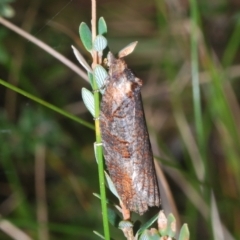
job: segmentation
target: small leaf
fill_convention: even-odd
[[[110,177],[107,173],[108,172],[105,172],[105,176],[108,184],[108,186],[111,192],[119,199],[120,199],[120,198],[115,187],[115,186]]]
[[[97,198],[101,200],[101,198],[100,194],[96,193],[93,193],[93,195]]]
[[[85,48],[90,52],[92,49],[92,36],[91,31],[87,25],[86,23],[82,22],[79,27],[79,32],[81,40]]]
[[[111,204],[111,206],[113,206],[117,208],[117,210],[120,210],[117,207],[119,206],[117,206],[115,204],[107,199],[106,199],[106,202],[107,204]],[[97,193],[93,193],[93,194],[97,198],[101,200],[101,197],[100,194]],[[120,208],[120,207],[119,208]]]
[[[94,83],[93,85],[94,78],[93,74],[89,72],[88,71],[88,76],[90,83],[93,89]]]
[[[160,239],[160,235],[159,235],[157,230],[153,228],[149,230],[146,229],[140,237],[139,240],[158,240]]]
[[[189,240],[190,238],[190,234],[187,224],[184,224],[181,229],[180,231],[179,238],[177,239],[182,240]]]
[[[173,214],[169,214],[167,218],[167,231],[166,235],[168,235],[170,237],[174,237],[174,236],[176,232],[176,220]]]
[[[106,79],[108,76],[108,74],[106,70],[100,65],[96,65],[95,70],[94,68],[94,73],[96,81],[97,84],[99,89],[102,94],[104,93],[104,88],[106,80]]]
[[[94,118],[95,116],[95,112],[94,101],[94,97],[92,93],[88,90],[86,88],[82,88],[82,98],[85,105],[92,115]]]
[[[107,40],[104,36],[100,35],[96,36],[96,37],[94,41],[94,49],[99,52],[101,52],[106,48],[107,44]]]
[[[120,50],[118,54],[119,58],[122,58],[132,53],[134,50],[138,42],[136,41],[131,43],[121,50]]]
[[[101,239],[105,239],[105,237],[96,231],[94,231],[92,232],[101,238]]]
[[[117,213],[113,209],[109,208],[108,208],[108,220],[114,227],[118,227],[118,223],[119,223],[121,219]]]
[[[123,221],[119,222],[118,228],[121,229],[129,228],[133,228],[133,223],[131,221],[125,220],[121,220]]]
[[[86,71],[91,73],[92,71],[91,67],[90,67],[86,61],[77,49],[72,45],[71,47],[72,47],[75,57],[76,57],[80,64],[84,67]]]
[[[142,233],[142,234],[139,239],[140,240],[150,240],[150,235],[147,229]]]
[[[158,221],[158,228],[161,235],[164,236],[166,235],[167,227],[167,219],[163,211],[161,211],[159,212]]]
[[[140,234],[145,230],[151,226],[158,218],[158,215],[160,214],[157,214],[154,216],[148,221],[144,224],[143,225],[137,232],[139,234]]]
[[[14,10],[11,6],[6,4],[7,5],[3,4],[5,5],[0,6],[0,15],[4,17],[10,18],[14,16],[15,15],[15,11]]]
[[[107,26],[105,21],[103,17],[100,17],[98,23],[98,34],[101,35],[108,33],[107,32]]]
[[[98,144],[95,142],[94,143],[94,153],[97,164],[98,164],[98,158],[97,151],[97,147],[99,147],[99,144],[98,146],[99,142]]]

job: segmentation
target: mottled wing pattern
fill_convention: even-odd
[[[124,60],[113,58],[109,68],[110,75],[108,80],[101,104],[100,123],[105,161],[111,178],[114,183],[121,200],[126,207],[132,211],[142,214],[148,209],[148,206],[160,206],[160,196],[155,171],[152,152],[143,109],[140,90],[142,84],[141,80],[135,77],[131,71],[126,66]]]

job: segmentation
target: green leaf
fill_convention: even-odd
[[[109,222],[115,227],[118,227],[118,223],[122,220],[121,219],[117,213],[113,209],[109,208],[108,209],[108,218]]]
[[[103,17],[100,17],[98,23],[98,34],[101,35],[108,33],[107,32],[107,26],[105,21]]]
[[[100,194],[96,193],[93,193],[93,195],[97,198],[101,200],[101,198]]]
[[[11,6],[6,4],[7,5],[4,5],[0,6],[0,16],[6,17],[9,18],[13,17],[15,15],[15,11],[14,10]]]
[[[103,88],[105,84],[106,79],[108,76],[108,74],[106,70],[100,65],[96,65],[95,70],[94,68],[94,73],[96,81],[97,84],[99,89],[102,94],[104,93],[104,88]]]
[[[154,216],[148,221],[144,224],[143,225],[137,232],[139,235],[145,230],[151,226],[158,218],[158,215],[160,214],[157,214]]]
[[[158,240],[160,239],[160,235],[159,235],[157,230],[155,229],[148,230],[146,229],[140,237],[139,240]]]
[[[167,218],[167,235],[170,237],[174,237],[174,236],[176,232],[176,220],[173,214],[169,214]]]
[[[189,240],[190,238],[190,234],[187,224],[184,224],[181,229],[180,232],[179,236],[179,240]]]
[[[94,78],[94,77],[92,73],[88,72],[88,76],[90,83],[93,89],[94,84],[93,86]]]
[[[106,48],[107,44],[107,40],[104,36],[100,35],[96,36],[96,37],[94,41],[94,49],[99,52],[101,52]]]
[[[89,65],[77,49],[72,45],[71,48],[72,46],[73,51],[75,56],[79,62],[86,70],[86,71],[91,73],[92,71],[91,67]]]
[[[111,206],[115,206],[115,204],[107,199],[106,198],[106,202],[107,204],[111,204]],[[93,193],[93,195],[97,198],[101,200],[101,196],[97,193]]]
[[[102,239],[105,239],[103,235],[102,235],[96,231],[93,231],[94,235],[95,234]]]
[[[108,186],[111,192],[119,199],[120,199],[120,198],[115,187],[115,186],[110,177],[107,173],[108,172],[105,172],[105,176],[108,184]]]
[[[91,67],[89,65],[77,49],[73,46],[71,46],[73,50],[75,56],[79,62],[85,69],[86,71],[91,73],[92,71]]]
[[[98,158],[97,151],[97,147],[99,147],[95,141],[94,144],[94,151],[95,159],[98,165]]]
[[[166,236],[167,234],[167,219],[162,209],[159,213],[158,220],[158,229],[161,235],[162,236]]]
[[[123,220],[119,222],[118,228],[120,229],[129,228],[133,228],[133,223],[131,221],[127,220]]]
[[[86,23],[82,22],[79,27],[79,32],[81,40],[83,44],[87,51],[88,49],[89,53],[92,49],[92,35],[91,31],[87,25]]]
[[[94,101],[94,97],[92,93],[87,89],[86,88],[82,88],[82,98],[85,105],[92,115],[94,118],[95,116],[95,112]]]
[[[150,235],[147,229],[146,229],[140,237],[139,240],[150,240]]]

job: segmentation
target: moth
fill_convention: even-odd
[[[126,64],[123,57],[129,54],[129,49],[119,52],[120,58],[116,58],[110,51],[107,56],[107,63],[109,67],[109,75],[106,80],[104,95],[103,93],[100,109],[100,125],[105,162],[110,176],[115,186],[119,196],[125,207],[131,211],[141,214],[147,211],[149,206],[160,206],[160,196],[154,164],[152,151],[144,113],[141,95],[142,80],[136,77]]]

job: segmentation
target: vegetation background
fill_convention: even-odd
[[[197,42],[199,53],[199,78],[201,90],[201,116],[197,120],[194,116],[194,104],[191,80],[191,74],[192,52],[190,41],[191,21],[190,6],[188,0],[130,0],[98,0],[97,14],[104,17],[108,26],[108,40],[111,51],[116,53],[130,42],[139,41],[137,48],[126,60],[129,66],[144,82],[142,92],[146,116],[154,152],[167,179],[182,222],[188,223],[192,239],[240,239],[240,198],[240,131],[239,84],[240,76],[239,54],[240,32],[240,2],[236,0],[198,0],[198,11],[200,19],[197,35]],[[102,231],[100,201],[91,193],[99,191],[97,167],[93,151],[94,131],[30,100],[0,85],[0,230],[0,239],[4,240],[13,239],[3,230],[6,223],[10,224],[12,232],[19,230],[24,232],[32,239],[46,240],[79,239],[97,239],[92,230]],[[0,30],[0,78],[91,123],[93,119],[83,104],[80,93],[82,87],[91,88],[87,82],[50,55],[30,42],[1,25]],[[81,0],[18,0],[11,4],[16,13],[10,21],[44,42],[78,65],[70,45],[75,45],[90,63],[91,59],[79,40],[78,29],[80,23],[85,22],[90,26],[91,12],[91,1]],[[121,231],[111,227],[112,238],[123,239]],[[144,222],[154,214],[150,212],[140,219]],[[163,207],[168,208],[169,202],[163,202]],[[201,129],[195,129],[200,120]],[[220,218],[224,227],[221,229]]]

